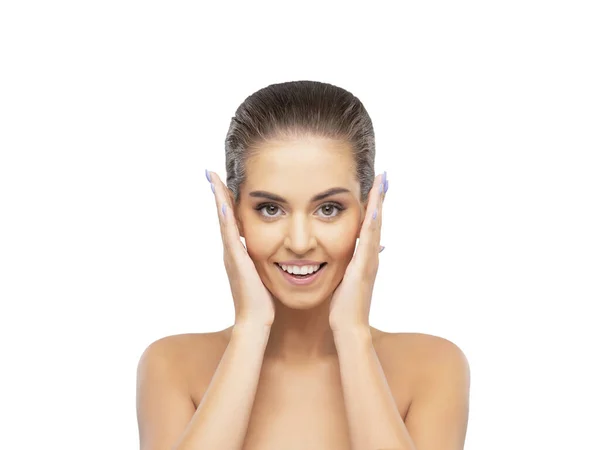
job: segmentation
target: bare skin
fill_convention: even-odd
[[[366,216],[369,204],[362,201],[351,152],[346,142],[312,138],[268,142],[247,164],[247,177],[240,189],[240,203],[234,204],[231,192],[214,172],[210,174],[224,247],[224,259],[232,294],[235,309],[235,325],[219,332],[170,336],[153,343],[143,354],[139,364],[137,406],[142,450],[211,448],[230,449],[333,449],[364,448],[366,443],[401,443],[402,447],[429,450],[462,449],[467,413],[468,374],[463,354],[448,341],[430,335],[410,333],[386,333],[369,326],[364,307],[371,298],[366,292],[356,296],[351,288],[361,286],[355,271],[354,284],[346,284],[346,269],[352,266],[357,238],[368,244],[368,235],[361,233]],[[287,282],[278,263],[300,259],[327,263],[316,283],[300,287]],[[383,189],[380,174],[369,192],[369,199],[379,202]],[[361,336],[346,333],[359,315]],[[337,286],[352,286],[336,297]],[[368,342],[368,351],[361,352],[362,342]]]
[[[259,449],[263,450],[289,448],[290,442],[312,440],[311,449],[347,450],[350,446],[337,360],[334,356],[304,362],[285,363],[265,356],[243,450]],[[434,354],[434,348],[442,339],[434,336],[416,333],[389,333],[370,327],[374,346],[402,417],[405,421],[412,400],[418,391],[419,381],[428,369],[427,359],[418,357],[423,354]],[[176,335],[162,339],[170,349],[172,368],[179,376],[181,387],[189,396],[191,411],[197,408],[227,346],[233,326],[217,332]]]

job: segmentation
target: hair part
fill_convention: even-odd
[[[246,169],[248,160],[258,152],[261,145],[271,140],[294,140],[308,136],[315,136],[344,141],[351,145],[356,171],[356,179],[360,185],[361,203],[366,201],[374,179],[375,140],[372,122],[362,102],[348,91],[328,83],[304,80],[272,84],[259,90],[245,99],[232,117],[225,141],[226,163],[226,184],[233,194],[235,203],[239,202],[240,187],[246,179]]]

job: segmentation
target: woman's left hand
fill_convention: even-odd
[[[386,172],[376,177],[372,188],[369,193],[369,197],[365,215],[359,237],[359,243],[353,257],[348,266],[341,282],[333,293],[330,308],[329,322],[332,330],[336,332],[359,328],[369,329],[369,316],[372,294],[379,263],[380,241],[382,218],[382,208],[384,197],[388,187]]]

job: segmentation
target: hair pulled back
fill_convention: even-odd
[[[245,99],[232,117],[225,141],[226,161],[226,184],[233,194],[235,202],[239,201],[240,186],[246,179],[246,162],[257,152],[260,145],[272,139],[295,139],[307,136],[314,136],[346,141],[351,146],[356,170],[356,180],[360,183],[361,202],[365,202],[374,179],[375,138],[371,119],[361,101],[348,91],[328,83],[313,81],[292,81],[270,85],[257,91]]]

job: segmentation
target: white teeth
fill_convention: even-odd
[[[291,274],[298,274],[302,275],[311,274],[315,272],[319,269],[320,265],[308,266],[289,266],[278,264],[283,270]]]

